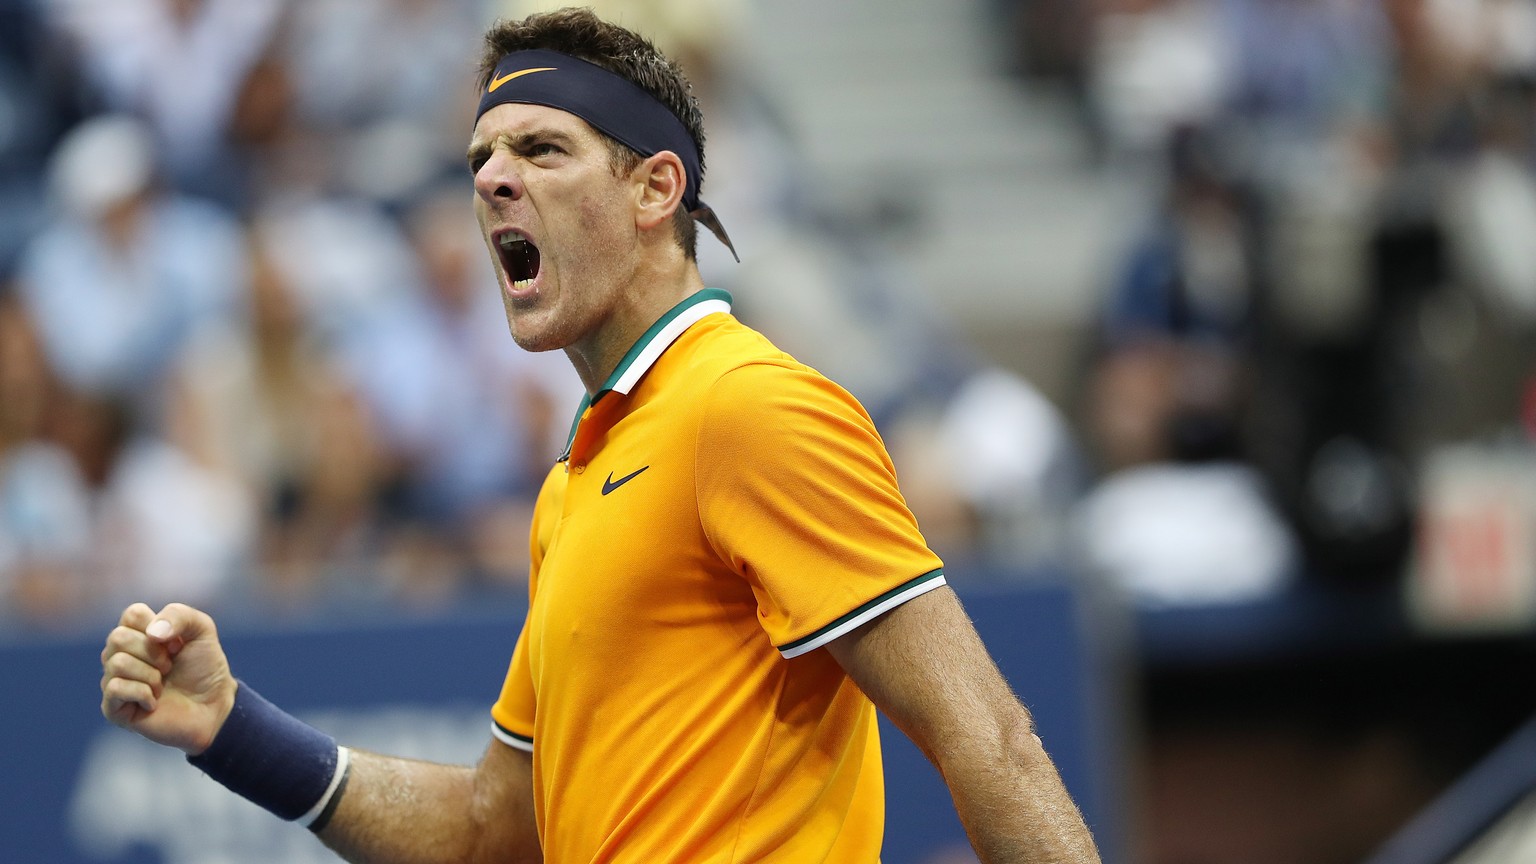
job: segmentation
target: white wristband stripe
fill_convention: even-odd
[[[337,760],[335,771],[328,787],[325,792],[312,808],[296,821],[306,828],[312,825],[325,810],[330,800],[335,794],[349,766],[350,756],[349,748],[338,745]]]

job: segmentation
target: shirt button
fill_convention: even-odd
[[[580,474],[584,472],[585,464],[583,463],[577,463],[572,467],[576,474]]]

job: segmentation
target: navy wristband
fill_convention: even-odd
[[[292,821],[308,816],[306,823],[312,825],[322,815],[328,816],[348,767],[348,754],[329,736],[287,714],[240,681],[232,711],[207,751],[187,760],[220,784],[285,820]]]

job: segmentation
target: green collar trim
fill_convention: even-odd
[[[610,392],[627,395],[667,348],[693,324],[710,314],[731,311],[732,297],[726,290],[707,288],[697,292],[674,306],[647,329],[621,359],[613,372],[597,392],[583,397],[570,428],[566,447],[559,461],[567,460],[582,416],[590,406]]]

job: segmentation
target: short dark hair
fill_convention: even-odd
[[[556,51],[589,62],[627,79],[659,101],[681,121],[698,150],[700,176],[695,181],[702,188],[704,168],[704,133],[701,109],[682,68],[642,35],[600,19],[588,8],[567,8],[531,15],[520,20],[506,19],[497,21],[486,33],[479,71],[480,90],[488,86],[502,57],[512,52],[537,49]],[[642,160],[641,154],[597,129],[609,147],[613,172],[619,177],[633,170]],[[680,206],[673,219],[675,235],[687,258],[695,259],[697,230],[693,218]]]

